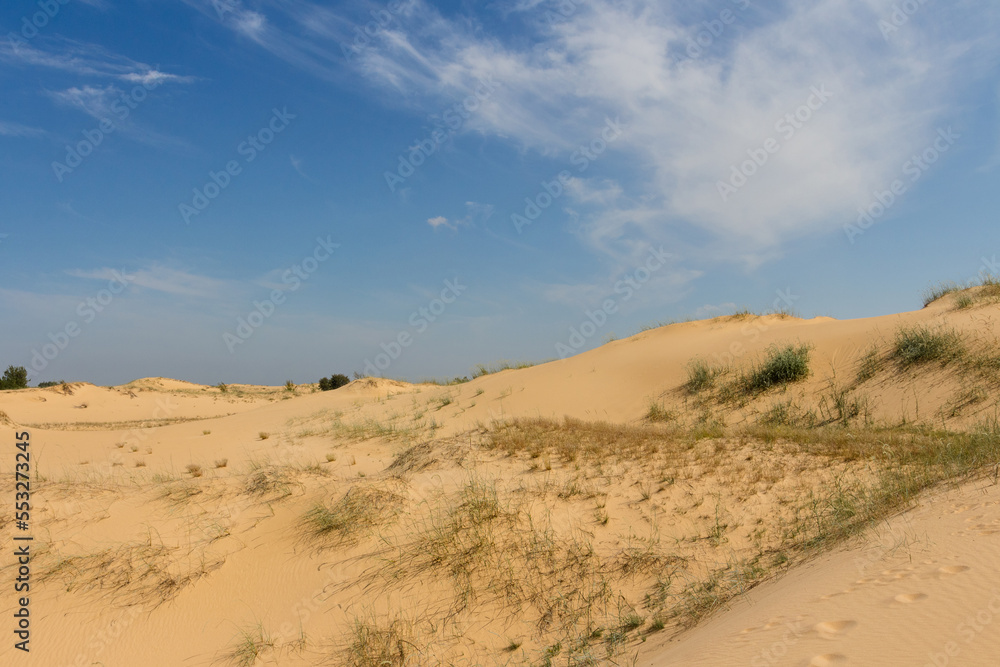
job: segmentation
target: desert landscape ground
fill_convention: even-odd
[[[81,382],[0,393],[0,437],[11,454],[0,459],[3,477],[13,479],[15,434],[30,432],[32,464],[31,654],[0,645],[0,664],[53,666],[348,665],[354,667],[418,665],[791,665],[995,665],[1000,613],[1000,285],[989,279],[969,288],[937,291],[922,310],[853,321],[748,313],[656,327],[568,359],[489,372],[459,384],[412,384],[369,376],[329,392],[315,387],[204,386],[152,377],[109,388]],[[0,531],[7,544],[17,534],[12,515],[1,515]],[[16,600],[5,595],[3,615],[12,629]],[[12,581],[18,564],[5,556],[2,575]]]

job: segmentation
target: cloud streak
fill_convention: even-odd
[[[58,36],[38,37],[30,42],[16,38],[0,39],[0,63],[17,66],[37,67],[58,70],[85,76],[113,78],[132,83],[191,83],[195,77],[166,73],[148,65],[108,51],[99,45],[81,42]]]
[[[69,276],[90,280],[113,280],[118,272],[128,277],[129,285],[172,295],[214,299],[224,296],[228,288],[227,282],[154,263],[147,267],[133,270],[113,269],[108,267],[90,270],[70,270],[66,272]]]

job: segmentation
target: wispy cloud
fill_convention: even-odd
[[[109,120],[114,124],[115,132],[125,135],[136,141],[157,147],[189,150],[190,146],[185,141],[153,130],[135,121],[130,110],[132,106],[126,101],[127,93],[114,85],[110,84],[105,86],[94,86],[86,85],[59,91],[48,91],[49,97],[58,104],[78,110],[99,121]]]
[[[294,155],[289,154],[290,163],[295,171],[301,176],[308,181],[312,183],[316,183],[313,179],[306,174],[303,168],[303,161],[299,158]]]
[[[18,123],[0,120],[0,136],[15,137],[20,137],[25,138],[45,135],[45,131],[39,128],[23,125]]]
[[[129,285],[173,295],[207,298],[218,298],[225,293],[228,285],[224,281],[168,267],[161,264],[154,263],[144,268],[134,269],[114,269],[108,267],[90,270],[70,270],[65,273],[71,276],[82,279],[110,281],[122,274],[128,281]]]
[[[455,230],[461,227],[483,225],[491,218],[495,211],[495,207],[490,204],[469,201],[465,203],[466,211],[465,216],[454,220],[450,220],[444,216],[438,216],[428,219],[427,222],[432,228],[436,229],[444,227]]]
[[[58,36],[38,37],[30,42],[18,39],[0,40],[0,62],[7,64],[55,69],[81,75],[114,78],[133,83],[188,83],[194,81],[195,77],[165,73],[151,66],[108,51],[99,45],[81,42]]]

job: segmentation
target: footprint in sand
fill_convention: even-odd
[[[895,602],[903,604],[911,604],[925,600],[928,596],[922,593],[913,593],[909,594],[902,594],[896,595],[893,599]]]
[[[844,595],[848,594],[852,591],[848,590],[823,595],[818,598],[818,601],[825,601]]]
[[[812,658],[807,667],[831,667],[839,665],[846,665],[848,661],[847,657],[841,654],[825,654],[821,655],[818,655]]]
[[[840,637],[857,626],[857,622],[850,620],[845,620],[841,621],[826,621],[816,624],[813,628],[822,638],[832,640]]]
[[[936,572],[942,575],[952,575],[962,573],[967,571],[970,569],[968,566],[960,565],[952,565],[950,566],[943,566],[937,569]]]

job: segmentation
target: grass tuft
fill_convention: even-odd
[[[903,327],[897,331],[891,356],[904,367],[937,361],[943,364],[961,357],[965,350],[961,336],[955,330],[934,330],[925,326]]]

